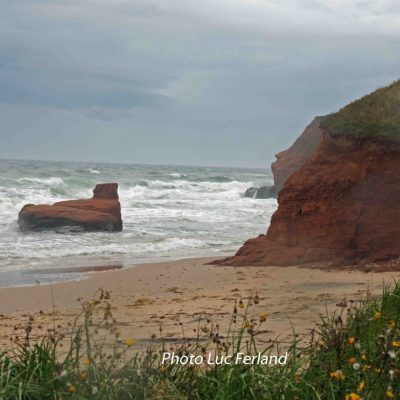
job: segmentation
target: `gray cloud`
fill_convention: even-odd
[[[312,117],[334,111],[345,103],[397,78],[400,59],[400,11],[396,1],[333,0],[329,2],[318,0],[221,0],[217,1],[167,0],[70,0],[19,0],[0,7],[0,116],[2,121],[0,157],[48,158],[139,162],[250,165],[266,166],[276,152],[290,144]]]

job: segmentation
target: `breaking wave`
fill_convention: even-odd
[[[20,271],[57,265],[84,264],[108,260],[125,263],[174,257],[179,258],[193,256],[221,255],[233,252],[243,241],[266,231],[269,219],[276,208],[276,201],[244,198],[243,194],[247,188],[272,183],[269,171],[252,170],[190,167],[162,167],[158,166],[95,164],[89,166],[82,163],[15,162],[0,161],[0,216],[2,223],[0,227],[0,271]],[[56,234],[52,232],[29,234],[20,231],[17,222],[18,213],[24,204],[31,203],[40,204],[53,203],[60,200],[91,197],[94,186],[100,182],[118,182],[124,228],[122,232],[113,234],[103,233],[75,233]]]

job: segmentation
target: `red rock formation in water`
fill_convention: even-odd
[[[314,153],[297,172],[291,175],[278,196],[279,207],[273,216],[267,234],[247,241],[233,257],[224,260],[220,263],[231,265],[271,265],[286,266],[327,260],[342,263],[370,261],[400,257],[400,144],[393,142],[387,143],[370,139],[359,139],[348,136],[332,136],[328,133],[324,133],[322,142]]]
[[[106,184],[97,184],[93,192],[94,194],[91,199],[83,200],[71,200],[58,202],[52,205],[35,205],[29,204],[24,206],[20,211],[18,221],[21,228],[29,230],[37,230],[62,227],[79,227],[80,229],[92,231],[122,231],[121,209],[118,194],[118,186],[115,182]]]
[[[277,192],[281,190],[287,180],[291,175],[302,167],[306,161],[316,149],[322,140],[322,133],[319,126],[322,117],[316,117],[306,128],[302,134],[297,139],[290,148],[275,155],[277,159],[271,166],[274,178],[275,187]]]

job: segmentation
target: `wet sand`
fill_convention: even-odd
[[[384,284],[390,284],[400,277],[400,272],[366,273],[356,270],[332,271],[294,267],[227,267],[204,265],[215,258],[201,258],[150,264],[136,265],[125,269],[86,273],[86,278],[79,281],[23,287],[0,289],[0,344],[5,345],[20,329],[32,314],[35,320],[33,336],[40,336],[55,325],[65,326],[80,312],[82,300],[90,300],[97,289],[104,288],[111,292],[112,311],[122,336],[135,338],[140,343],[146,343],[153,334],[157,336],[161,325],[164,338],[175,339],[181,337],[183,332],[188,337],[193,336],[200,316],[220,325],[220,332],[227,331],[235,302],[242,299],[245,305],[249,296],[258,294],[260,301],[249,308],[249,316],[257,320],[260,313],[266,312],[270,315],[264,325],[260,341],[269,341],[278,337],[283,342],[288,341],[293,327],[303,338],[307,337],[322,313],[340,308],[337,304],[353,301],[358,302],[369,290],[372,295],[380,295]]]

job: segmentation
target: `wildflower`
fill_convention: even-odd
[[[375,312],[374,316],[374,320],[377,320],[381,318],[382,314],[382,313],[378,311],[376,312]]]
[[[376,368],[375,371],[378,375],[379,374],[382,372],[381,368]]]
[[[88,376],[87,371],[81,371],[80,374],[81,379],[83,380],[87,380]]]
[[[91,363],[90,359],[86,358],[83,360],[83,364],[86,366],[89,366]]]
[[[130,347],[134,345],[136,341],[136,340],[132,338],[127,338],[125,342],[126,346]]]
[[[364,361],[368,360],[367,359],[367,356],[364,354],[361,355],[361,360]]]
[[[244,308],[244,304],[242,300],[240,300],[238,304],[238,308],[244,309],[242,308]]]
[[[387,352],[387,353],[391,359],[395,359],[396,358],[396,354],[395,351],[391,350]]]
[[[394,398],[394,394],[392,389],[393,388],[389,387],[386,392],[386,396],[389,398]]]
[[[68,386],[68,392],[73,393],[77,392],[76,391],[76,387],[74,385],[70,384]]]
[[[355,342],[356,341],[354,337],[350,337],[349,339],[348,337],[348,344],[353,345]]]
[[[345,399],[348,400],[361,400],[361,397],[357,394],[353,392],[351,393],[346,395]]]
[[[392,341],[392,347],[397,348],[399,348],[400,346],[400,342],[398,341]]]
[[[395,320],[391,319],[389,322],[389,327],[392,329],[394,329],[396,325],[396,324]]]
[[[353,369],[357,371],[360,369],[360,364],[356,363],[353,364]]]
[[[260,322],[265,322],[267,319],[269,315],[267,314],[269,313],[264,312],[259,315],[260,319]]]
[[[357,390],[360,392],[362,392],[365,388],[365,382],[363,381],[362,380],[358,386]]]
[[[339,370],[334,371],[330,372],[330,374],[331,378],[335,378],[334,379],[343,381],[345,379],[345,375],[344,375],[343,371]]]
[[[353,365],[354,364],[356,363],[356,358],[355,357],[351,357],[349,360],[349,363]]]
[[[362,370],[365,371],[371,368],[371,366],[367,364],[365,365],[364,365]]]

